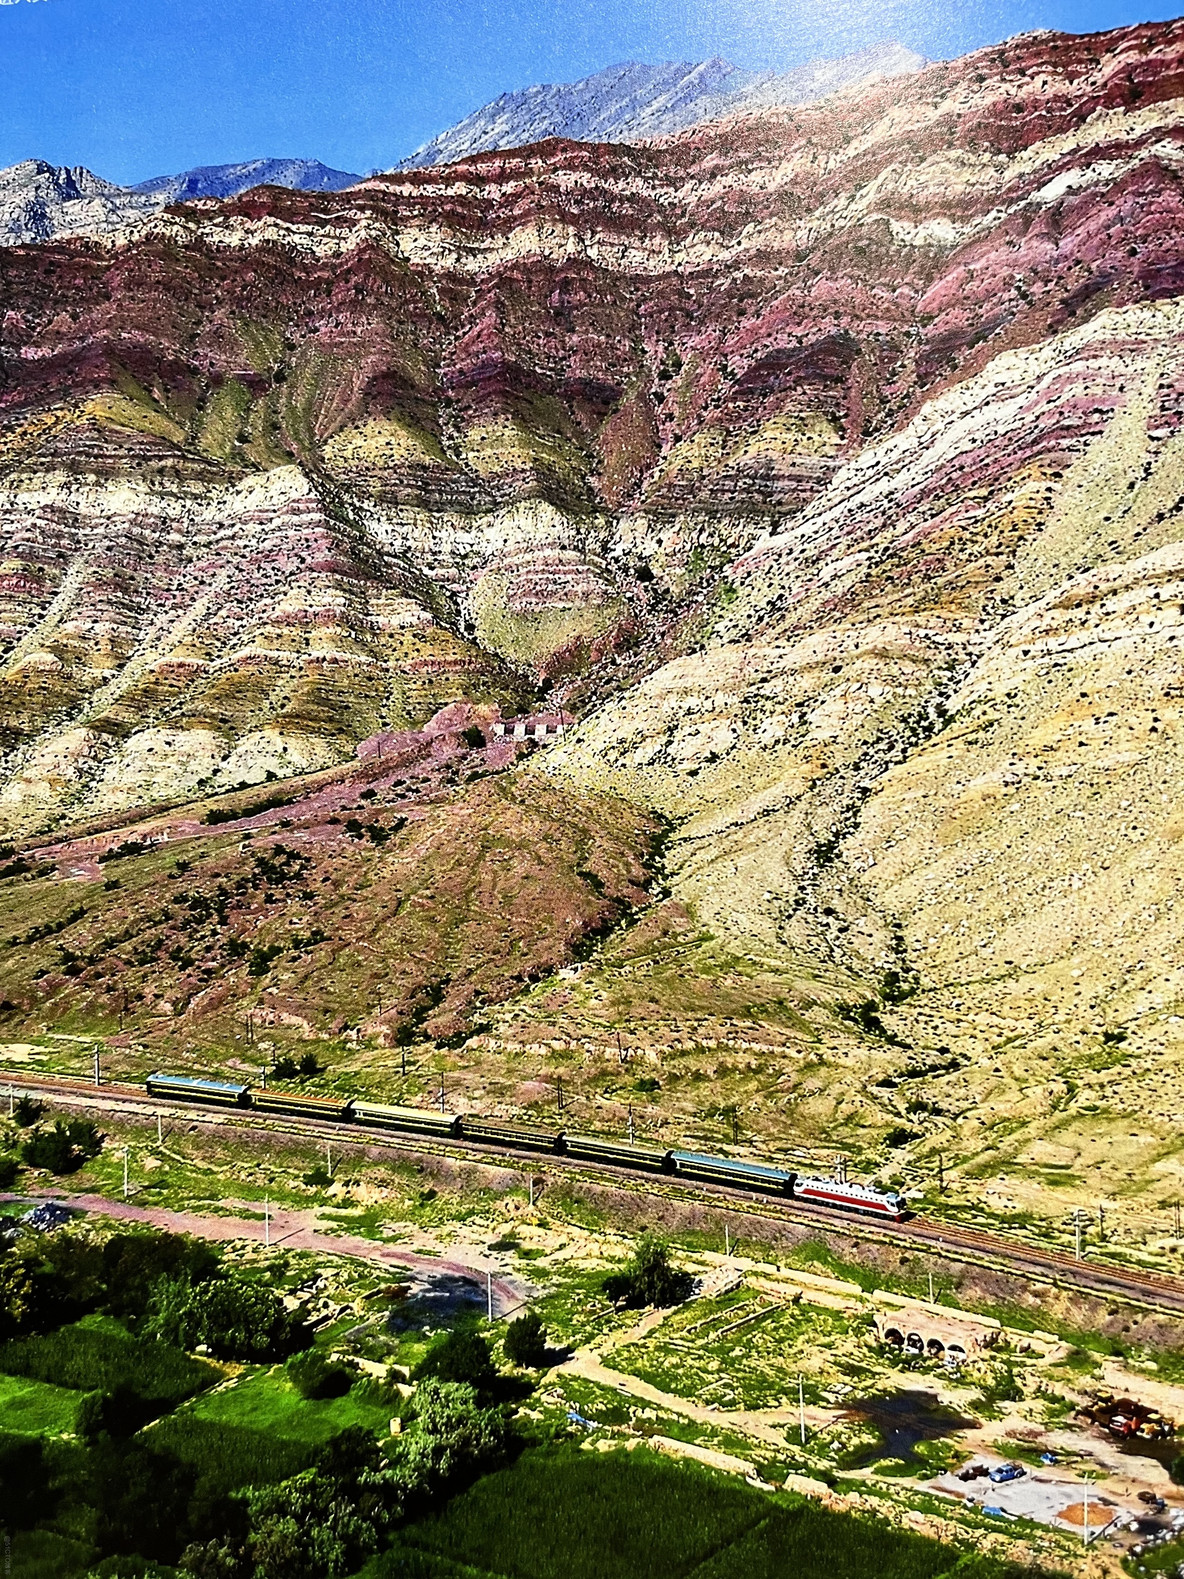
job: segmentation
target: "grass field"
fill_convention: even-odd
[[[693,1465],[677,1464],[646,1451],[593,1455],[566,1448],[544,1448],[527,1453],[512,1467],[483,1479],[440,1514],[405,1530],[395,1550],[370,1563],[366,1579],[587,1579],[785,1579],[936,1579],[956,1568],[962,1579],[1004,1579],[1003,1564],[879,1524],[763,1493]]]
[[[350,1394],[337,1399],[304,1400],[278,1368],[250,1374],[228,1387],[201,1397],[175,1420],[190,1418],[235,1427],[297,1443],[320,1444],[341,1430],[357,1425],[385,1434],[389,1429],[390,1408],[361,1401]]]
[[[309,1466],[317,1448],[314,1443],[276,1435],[264,1429],[200,1417],[190,1409],[168,1417],[151,1428],[144,1439],[152,1448],[172,1454],[196,1470],[203,1491],[215,1495],[228,1493],[253,1485],[269,1484],[288,1477]]]
[[[0,1431],[32,1436],[53,1436],[73,1431],[81,1393],[34,1379],[0,1374]]]

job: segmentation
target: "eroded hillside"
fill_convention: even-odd
[[[1184,365],[1180,243],[1184,23],[1085,38],[1034,34],[905,79],[627,149],[556,141],[317,194],[272,190],[162,214],[115,240],[12,249],[0,257],[3,816],[17,844],[293,773],[346,773],[362,740],[418,726],[455,701],[509,714],[545,694],[582,714],[577,730],[522,769],[503,757],[481,769],[506,776],[454,785],[437,835],[400,833],[402,860],[459,873],[468,845],[520,839],[540,889],[481,890],[461,969],[403,930],[413,916],[391,849],[367,848],[363,883],[392,923],[380,953],[402,1007],[384,1030],[357,991],[327,992],[328,953],[289,970],[289,1027],[320,1038],[360,1024],[360,1051],[410,1024],[423,1052],[460,1040],[454,1077],[512,1104],[519,1062],[554,1065],[612,1127],[636,1096],[663,1134],[719,1138],[723,1124],[767,1146],[845,1147],[888,1175],[987,1177],[997,1205],[1124,1199],[1152,1211],[1179,1193],[1178,864]],[[264,988],[241,970],[218,1018],[214,934],[196,951],[139,914],[158,946],[144,962],[170,1004],[170,1038],[237,1036]],[[12,1016],[109,1014],[131,963],[103,965],[87,932],[85,987],[21,976]],[[206,857],[201,893],[247,883],[259,852],[233,843]],[[322,908],[318,898],[251,917],[260,947]],[[57,851],[54,895],[98,880]],[[299,850],[321,838],[314,820],[268,836]]]

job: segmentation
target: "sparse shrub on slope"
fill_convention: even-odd
[[[623,1303],[631,1307],[668,1306],[680,1303],[689,1297],[693,1284],[691,1276],[671,1264],[668,1244],[655,1235],[645,1234],[639,1241],[632,1260],[623,1271],[612,1274],[603,1281],[604,1294],[614,1303]]]

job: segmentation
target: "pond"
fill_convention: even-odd
[[[921,1463],[916,1449],[920,1443],[949,1437],[962,1430],[971,1429],[979,1423],[946,1405],[934,1392],[906,1390],[896,1393],[876,1395],[849,1403],[846,1417],[867,1422],[874,1426],[880,1438],[880,1442],[870,1444],[851,1461],[851,1468],[864,1468],[883,1458],[897,1459],[905,1463]]]

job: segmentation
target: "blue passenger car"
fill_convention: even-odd
[[[791,1195],[795,1173],[760,1164],[696,1153],[673,1151],[669,1154],[675,1175],[702,1181],[716,1182],[773,1194]]]
[[[235,1107],[250,1106],[250,1085],[156,1072],[148,1076],[146,1088],[149,1095],[176,1100]]]

